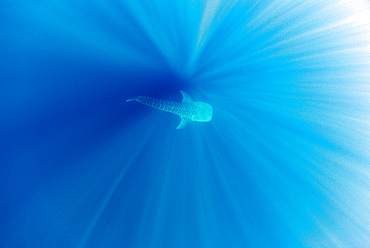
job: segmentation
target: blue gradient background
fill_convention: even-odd
[[[4,0],[0,5],[0,247],[14,248],[47,247],[210,247],[272,247],[276,248],[319,247],[370,247],[370,3],[364,0],[292,1],[175,0],[105,1],[40,0],[18,1]],[[175,130],[180,120],[177,116],[134,103],[125,103],[126,98],[141,95],[176,101],[181,101],[180,89],[188,92],[193,99],[211,104],[214,109],[213,121],[206,123],[190,123],[185,129]]]

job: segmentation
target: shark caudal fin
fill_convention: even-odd
[[[181,117],[181,121],[180,124],[175,128],[177,129],[181,129],[185,127],[185,126],[191,122],[191,121],[190,119],[185,117]]]

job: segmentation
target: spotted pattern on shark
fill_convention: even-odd
[[[208,104],[203,102],[199,102],[193,101],[189,95],[185,91],[180,91],[183,97],[182,102],[175,102],[164,100],[154,98],[145,96],[139,96],[132,98],[128,99],[127,102],[136,101],[147,106],[167,112],[175,114],[180,116],[181,120],[180,124],[177,126],[177,130],[183,128],[192,121],[201,122],[207,122],[211,121],[213,112],[213,108]]]

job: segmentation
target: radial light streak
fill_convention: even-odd
[[[370,86],[370,3],[363,0],[296,1],[292,0],[259,1],[195,0],[91,1],[87,3],[53,0],[46,3],[31,1],[17,5],[4,3],[7,13],[3,19],[9,26],[0,33],[5,41],[0,51],[6,55],[0,71],[5,84],[1,85],[0,128],[2,138],[1,177],[4,208],[0,209],[0,227],[5,235],[0,240],[0,246],[9,247],[223,247],[326,247],[366,247],[370,242]],[[173,129],[178,123],[178,117],[136,104],[126,104],[125,100],[132,96],[142,95],[179,102],[179,89],[188,92],[193,98],[213,106],[213,120],[207,124],[195,123],[181,130]]]

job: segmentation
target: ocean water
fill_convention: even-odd
[[[357,248],[370,248],[370,2],[363,0],[139,0],[93,0],[87,1],[57,0],[42,1],[38,0],[16,1],[4,0],[0,5],[0,247],[13,248],[49,247],[190,248],[247,247],[265,248],[334,247]],[[126,103],[127,99],[137,96],[146,96],[177,102],[182,100],[180,90],[187,92],[194,100],[208,103],[214,108],[211,122],[191,122],[184,129],[176,130],[180,117],[134,102]]]

